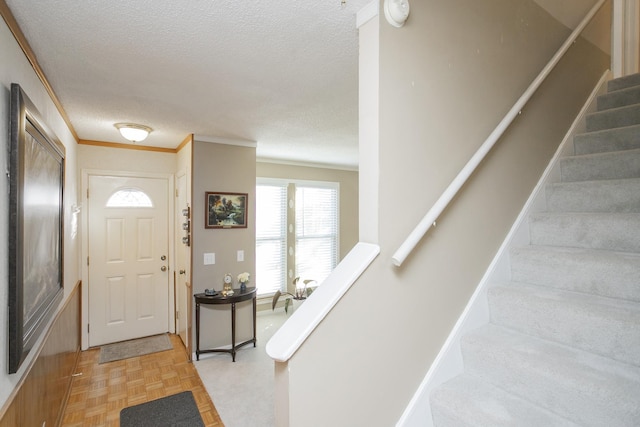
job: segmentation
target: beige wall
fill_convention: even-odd
[[[571,29],[575,29],[580,23],[592,7],[596,4],[597,0],[534,0],[538,4],[564,25]],[[605,3],[601,13],[585,28],[584,33],[585,38],[607,54],[611,54],[611,39],[609,30],[611,21],[611,13],[610,5]]]
[[[172,174],[176,172],[176,154],[170,153],[141,150],[117,149],[109,147],[88,145],[79,144],[78,147],[78,164],[79,174],[85,169],[154,173],[161,173]],[[78,175],[78,182],[81,182],[81,175]]]
[[[192,284],[194,293],[201,293],[206,288],[222,289],[223,276],[227,273],[231,274],[236,288],[236,278],[238,274],[247,271],[253,277],[255,273],[255,188],[256,181],[255,156],[255,148],[196,141],[193,143],[192,226]],[[248,209],[247,228],[229,229],[204,229],[205,207],[205,195],[206,191],[248,193]],[[201,349],[229,345],[231,341],[231,333],[230,306],[208,306],[201,309]],[[237,305],[237,342],[251,338],[251,303],[247,301]],[[204,253],[215,253],[215,265],[203,265]],[[244,250],[244,261],[237,262],[237,250]],[[193,345],[195,350],[195,330]],[[195,317],[193,323],[195,328]]]
[[[339,202],[340,210],[339,218],[340,226],[340,260],[348,253],[358,241],[358,173],[354,171],[290,165],[273,163],[257,162],[256,167],[256,177],[287,179],[339,182],[340,188],[340,198]]]
[[[0,19],[0,82],[2,89],[0,93],[0,132],[3,147],[0,151],[0,165],[8,168],[8,141],[9,130],[8,126],[10,87],[11,83],[18,83],[36,107],[44,121],[66,148],[65,168],[64,209],[64,298],[62,305],[66,302],[80,277],[79,258],[79,238],[77,234],[79,215],[73,213],[73,207],[79,205],[76,175],[76,142],[71,132],[4,21]],[[6,349],[8,326],[8,280],[6,267],[8,263],[8,229],[9,221],[7,205],[8,195],[8,181],[4,176],[0,181],[0,243],[0,262],[2,266],[0,277],[0,348]],[[26,369],[31,364],[43,339],[39,339],[17,373],[8,375],[7,352],[3,351],[0,357],[0,415],[7,400],[23,377]]]
[[[538,179],[594,85],[608,65],[608,56],[580,40],[528,105],[439,220],[437,228],[431,231],[401,268],[393,267],[390,257],[569,34],[569,30],[530,0],[499,0],[481,3],[474,0],[412,1],[410,18],[401,30],[387,24],[382,13],[380,20],[380,153],[379,219],[380,255],[288,363],[290,425],[388,426],[396,423],[440,349]]]

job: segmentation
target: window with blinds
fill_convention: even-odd
[[[286,216],[287,183],[257,185],[256,190],[256,279],[257,295],[273,294],[279,289],[284,291],[286,280],[286,225],[287,221]]]
[[[259,179],[256,189],[256,282],[259,295],[267,296],[279,289],[284,292],[287,288],[287,281],[299,276],[304,279],[314,279],[320,284],[337,265],[338,257],[339,227],[339,184],[330,182],[315,182]],[[287,251],[292,255],[291,264],[295,258],[295,265],[287,266]],[[287,210],[287,187],[292,204],[292,209]],[[287,233],[288,222],[296,233]],[[295,218],[287,218],[287,212],[294,214]]]
[[[297,185],[295,202],[296,212],[295,226],[296,234],[295,244],[296,262],[296,275],[304,279],[313,279],[320,283],[327,277],[337,264],[337,245],[338,225],[337,204],[338,206],[337,188],[327,187],[308,187]]]

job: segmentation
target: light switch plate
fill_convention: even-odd
[[[211,265],[215,264],[215,253],[204,253],[204,265]]]
[[[244,251],[242,250],[238,250],[237,253],[237,261],[239,262],[243,262],[244,260]]]

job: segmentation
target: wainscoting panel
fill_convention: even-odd
[[[29,426],[56,426],[60,424],[61,418],[80,350],[80,283],[79,281],[62,310],[57,315],[48,332],[40,352],[5,408],[0,413],[0,427]]]

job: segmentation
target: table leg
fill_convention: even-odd
[[[257,299],[254,295],[253,302],[253,339],[254,349],[256,346],[256,333],[257,329],[256,324],[256,319],[257,303]]]
[[[200,333],[199,335],[200,323],[200,305],[197,301],[196,304],[196,360],[199,361],[199,356],[200,350],[199,345],[199,341]]]
[[[235,357],[236,353],[235,348],[235,333],[236,329],[235,325],[236,321],[236,305],[237,304],[233,303],[231,304],[232,308],[232,346],[231,350],[232,356],[232,361],[235,362]]]

